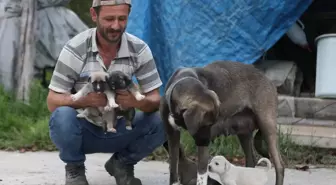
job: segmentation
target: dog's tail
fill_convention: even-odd
[[[269,159],[267,158],[260,158],[258,162],[257,163],[258,166],[262,161],[266,162],[267,166],[266,172],[267,171],[269,171],[272,167],[272,165]]]

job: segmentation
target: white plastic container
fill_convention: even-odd
[[[336,98],[336,33],[334,34],[325,34],[318,36],[315,40],[317,47],[316,70],[316,78],[315,97],[324,98]]]

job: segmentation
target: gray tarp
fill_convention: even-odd
[[[64,44],[71,38],[80,32],[88,28],[88,26],[84,24],[74,12],[62,6],[70,2],[70,0],[37,0],[38,4],[37,21],[36,38],[36,50],[35,68],[53,67],[55,64],[58,56]],[[13,90],[13,82],[15,65],[18,53],[16,48],[19,42],[20,34],[20,16],[22,7],[21,6],[21,0],[0,0],[0,77],[0,84],[4,86],[6,90]]]

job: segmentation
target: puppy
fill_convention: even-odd
[[[110,88],[108,85],[109,77],[108,73],[101,71],[96,71],[91,73],[88,79],[88,83],[81,88],[77,93],[71,95],[72,101],[76,101],[82,97],[86,96],[88,93],[92,92],[101,93],[105,93],[107,97],[108,101],[108,104],[104,107],[100,107],[98,108],[102,115],[104,122],[106,122],[106,126],[103,125],[104,129],[105,130],[109,132],[117,132],[114,128],[114,123],[112,119],[114,112],[113,108],[119,107],[117,103],[116,105],[115,98],[115,94]],[[77,115],[77,117],[81,118],[85,118],[86,117],[90,114],[92,107],[87,107],[89,108],[85,108],[83,112]]]
[[[130,77],[121,71],[113,71],[109,76],[108,85],[111,89],[116,90],[127,90],[132,93],[132,94],[138,102],[142,100],[146,97],[142,94],[141,94],[140,90],[136,84],[134,83]],[[120,106],[115,110],[116,112],[116,116],[123,116],[126,120],[126,129],[131,130],[132,130],[132,121],[135,115],[135,110],[134,108],[124,109],[124,108]]]
[[[114,71],[112,72],[111,73],[108,82],[108,84],[111,89],[118,90],[127,90],[132,93],[132,94],[138,102],[146,97],[142,94],[141,94],[140,90],[136,84],[134,83],[130,77],[121,71]]]
[[[258,162],[257,164],[259,164],[263,161],[265,161],[267,165],[267,169],[244,167],[236,166],[232,164],[223,156],[216,156],[211,159],[211,160],[208,166],[209,172],[212,172],[218,174],[220,178],[223,185],[265,185],[268,179],[268,175],[267,173],[271,168],[272,166],[270,160],[266,158],[261,158]]]
[[[230,132],[237,134],[241,131],[244,133],[257,127],[268,145],[268,151],[274,163],[276,174],[276,185],[283,185],[284,173],[284,168],[277,142],[277,124],[276,120],[277,110],[277,90],[273,83],[260,71],[251,65],[238,62],[224,61],[215,61],[203,67],[194,67],[178,69],[173,74],[168,81],[165,91],[165,95],[161,99],[160,108],[160,112],[165,128],[169,145],[170,165],[170,185],[179,183],[177,168],[179,157],[178,153],[180,137],[180,128],[186,129],[190,133],[194,140],[198,151],[198,158],[197,185],[207,185],[207,165],[209,157],[209,146],[211,138],[212,127],[236,115],[240,115],[247,118],[251,120],[253,125],[246,123],[232,127]],[[249,133],[239,138],[244,145],[251,146],[252,133]],[[250,110],[241,114],[245,110]],[[246,150],[251,150],[249,146]],[[247,126],[251,126],[244,130]]]

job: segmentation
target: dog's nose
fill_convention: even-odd
[[[208,167],[209,172],[210,171],[212,170],[212,169],[210,165]]]

